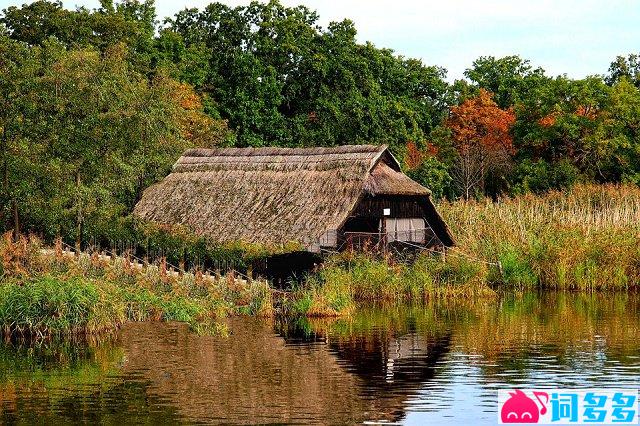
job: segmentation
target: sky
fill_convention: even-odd
[[[391,1],[373,0],[280,0],[284,4],[290,6],[303,4],[319,13],[321,25],[348,18],[355,22],[360,42],[370,41],[379,47],[393,48],[400,55],[422,59],[425,64],[442,66],[448,70],[448,80],[462,78],[464,71],[480,56],[494,56],[499,57],[516,54],[545,69],[549,75],[566,74],[574,79],[596,74],[606,74],[609,66],[616,56],[640,51],[640,0],[395,0]],[[211,0],[155,0],[159,18],[169,16],[186,7],[204,8]],[[91,8],[99,6],[98,0],[63,0],[63,4],[69,8],[81,5]],[[22,4],[25,0],[0,0],[0,8]],[[220,2],[233,6],[249,4],[247,0],[224,0]]]

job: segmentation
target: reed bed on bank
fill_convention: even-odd
[[[449,256],[445,258],[428,254],[421,255],[411,262],[399,262],[392,256],[378,256],[368,253],[355,253],[347,252],[328,259],[318,272],[308,278],[299,292],[303,295],[293,305],[293,311],[308,316],[336,316],[351,312],[359,304],[407,302],[423,302],[428,299],[441,298],[476,298],[495,297],[495,292],[486,284],[490,272],[487,264],[474,261],[462,256]]]
[[[541,196],[530,195],[493,201],[443,203],[438,207],[457,237],[458,251],[489,261],[502,263],[502,273],[497,276],[491,274],[488,280],[523,289],[542,288],[591,291],[596,290],[625,290],[640,285],[640,188],[634,185],[613,186],[579,185],[565,192],[551,192]]]
[[[636,186],[603,186],[583,185],[567,191],[489,201],[443,203],[438,207],[456,236],[457,244],[445,257],[423,253],[410,262],[400,262],[397,258],[370,253],[343,253],[329,257],[320,268],[287,291],[274,290],[265,280],[239,279],[232,273],[207,279],[200,273],[170,273],[163,262],[140,269],[124,258],[105,259],[97,255],[63,256],[60,249],[44,250],[38,239],[22,237],[14,242],[8,233],[0,241],[0,329],[4,335],[27,334],[39,335],[96,333],[117,328],[123,321],[170,320],[187,322],[196,330],[205,331],[217,325],[211,320],[233,314],[268,316],[278,314],[317,317],[348,315],[359,305],[380,302],[418,302],[430,299],[475,299],[495,296],[495,289],[538,290],[614,291],[637,289],[640,283],[640,189]]]
[[[640,188],[633,185],[611,186],[579,185],[567,191],[500,199],[496,202],[490,200],[442,203],[438,208],[456,236],[457,246],[449,250],[446,256],[423,254],[410,263],[399,263],[392,258],[366,254],[344,253],[330,258],[317,273],[307,280],[302,298],[293,310],[307,314],[323,316],[348,312],[358,303],[406,301],[421,301],[434,298],[479,298],[495,296],[494,290],[532,290],[545,289],[579,291],[625,291],[640,287]]]
[[[15,242],[6,234],[0,243],[0,254],[2,269],[0,281],[0,333],[9,336],[20,335],[42,337],[62,335],[94,334],[113,330],[126,321],[162,320],[187,322],[196,331],[204,332],[217,331],[220,326],[215,320],[230,314],[272,315],[271,291],[265,281],[236,279],[232,274],[206,278],[200,273],[173,273],[167,270],[165,264],[149,265],[142,269],[137,268],[126,258],[104,259],[97,255],[91,256],[86,254],[70,257],[57,251],[43,250],[37,239],[23,237]]]

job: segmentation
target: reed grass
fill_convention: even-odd
[[[59,332],[65,334],[94,333],[111,330],[121,324],[125,319],[123,301],[114,287],[107,285],[96,286],[93,282],[76,278],[64,280],[49,276],[44,276],[33,279],[6,282],[0,286],[0,324],[5,335],[24,334],[32,334],[41,336]]]
[[[597,290],[626,290],[640,285],[640,188],[634,185],[579,185],[565,192],[554,191],[544,195],[529,195],[492,201],[443,203],[438,208],[456,236],[459,251],[487,261],[502,263],[502,273],[498,275],[494,269],[488,281],[503,283],[512,288],[525,289],[539,288],[592,291]]]
[[[241,280],[231,274],[206,279],[201,273],[172,274],[162,265],[150,265],[143,269],[136,268],[125,258],[105,259],[84,254],[72,257],[42,250],[39,240],[23,238],[16,242],[6,236],[0,245],[0,256],[3,260],[3,275],[0,279],[0,330],[6,337],[19,335],[41,337],[56,335],[90,335],[114,330],[124,322],[153,320],[186,322],[195,330],[201,332],[214,332],[223,331],[217,319],[232,314],[242,314],[268,316],[273,314],[270,289],[265,281]]]
[[[327,312],[335,314],[349,310],[352,305],[361,302],[416,301],[434,298],[474,298],[495,296],[493,289],[518,290],[551,289],[555,290],[598,291],[629,290],[640,286],[640,188],[633,185],[579,185],[565,192],[556,191],[541,195],[530,195],[501,199],[496,202],[490,200],[445,202],[438,207],[456,237],[457,244],[445,257],[423,254],[410,264],[397,263],[393,258],[362,254],[344,253],[329,259],[317,274],[307,280],[306,292],[295,310],[304,313]]]
[[[163,264],[137,269],[124,257],[106,261],[96,256],[82,255],[69,259],[57,252],[46,254],[38,240],[23,237],[14,242],[8,233],[0,241],[0,326],[4,334],[91,334],[116,328],[124,321],[162,320],[187,322],[196,330],[205,331],[217,327],[212,320],[231,314],[269,316],[277,313],[315,317],[346,315],[360,303],[414,301],[438,298],[474,299],[495,296],[494,287],[520,290],[543,289],[592,291],[629,290],[640,285],[640,189],[636,186],[604,186],[582,185],[565,192],[551,192],[542,196],[528,195],[491,201],[442,203],[439,208],[457,238],[457,245],[445,257],[423,254],[410,263],[402,263],[389,256],[347,252],[328,258],[322,267],[290,292],[278,293],[264,281],[238,279],[232,274],[205,280],[200,273],[169,274]]]
[[[398,262],[391,256],[380,257],[365,253],[345,253],[331,257],[314,276],[309,277],[299,291],[301,295],[297,304],[293,305],[293,312],[310,316],[337,316],[349,313],[359,304],[369,304],[373,303],[419,301],[436,298],[463,298],[494,297],[496,293],[486,285],[489,272],[486,264],[473,261],[461,256],[442,257],[426,254],[420,256],[411,263]]]

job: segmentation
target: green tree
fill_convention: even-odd
[[[613,87],[607,99],[607,105],[603,112],[602,127],[597,135],[600,146],[597,167],[605,181],[624,181],[640,184],[640,89],[625,78],[621,78]]]
[[[226,137],[226,124],[205,114],[201,99],[188,84],[180,83],[161,73],[149,78],[135,70],[128,57],[128,50],[122,43],[106,49],[103,54],[93,49],[68,50],[57,41],[45,41],[42,46],[31,47],[4,37],[0,41],[0,65],[2,69],[0,103],[4,107],[0,113],[1,162],[3,170],[1,201],[5,225],[35,231],[50,237],[61,235],[79,242],[87,240],[89,236],[110,238],[109,233],[118,232],[118,224],[133,208],[144,188],[165,176],[177,158],[186,147],[219,145]]]
[[[0,164],[2,176],[0,199],[3,229],[13,229],[16,234],[20,233],[22,216],[26,210],[25,205],[29,200],[46,198],[40,190],[46,180],[41,179],[45,171],[39,160],[43,154],[43,147],[39,140],[33,141],[28,138],[27,130],[34,124],[33,112],[38,106],[33,94],[34,86],[41,69],[39,58],[40,50],[32,53],[26,45],[12,40],[5,36],[0,36]]]
[[[636,54],[630,54],[626,57],[622,56],[617,56],[615,61],[612,62],[609,68],[609,73],[606,79],[607,84],[613,85],[622,79],[625,78],[637,87],[640,87],[640,55]]]
[[[317,15],[304,7],[287,8],[275,0],[265,4],[255,2],[246,7],[232,8],[215,2],[201,12],[194,9],[182,11],[168,22],[170,31],[180,35],[186,49],[203,45],[216,54],[210,56],[207,76],[200,87],[216,101],[216,111],[235,129],[238,145],[264,145],[307,146],[355,143],[386,143],[399,152],[408,140],[420,139],[442,120],[448,105],[448,89],[442,68],[423,66],[420,61],[398,57],[391,51],[357,43],[355,26],[348,20],[332,23],[324,30],[317,25]]]
[[[124,0],[114,4],[112,0],[102,0],[100,8],[92,10],[82,7],[72,10],[64,9],[61,1],[38,0],[20,7],[12,6],[4,9],[0,21],[6,28],[11,39],[24,42],[31,46],[43,45],[49,38],[54,38],[67,48],[76,48],[93,46],[103,51],[109,47],[119,43],[124,43],[129,47],[130,55],[129,60],[133,62],[140,71],[149,72],[153,68],[154,46],[154,38],[156,27],[154,0]]]
[[[507,108],[521,102],[525,99],[534,96],[537,88],[548,80],[542,68],[533,68],[528,60],[524,60],[518,56],[509,56],[497,59],[491,56],[477,58],[473,63],[471,68],[465,70],[465,76],[478,86],[494,94],[496,102],[500,108]]]

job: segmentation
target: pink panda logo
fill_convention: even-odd
[[[501,419],[502,423],[538,423],[540,415],[544,415],[547,411],[546,405],[549,400],[548,394],[544,392],[533,392],[541,407],[540,410],[534,400],[530,398],[523,392],[519,390],[509,393],[510,397],[503,405],[501,411]],[[545,397],[545,402],[542,402],[541,397]]]

